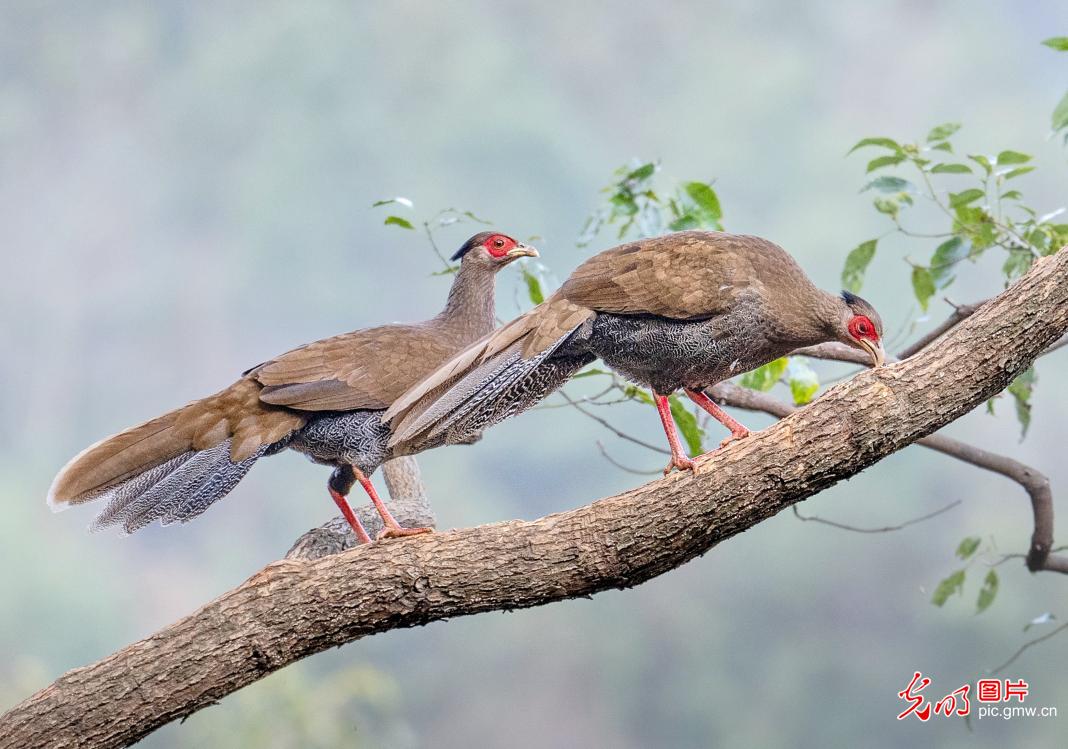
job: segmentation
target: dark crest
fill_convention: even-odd
[[[872,305],[864,299],[848,291],[843,290],[840,295],[849,308],[855,313],[867,316],[874,324],[878,333],[881,337],[883,333],[883,325],[880,317],[878,313]]]
[[[495,232],[481,232],[471,237],[451,256],[450,260],[455,262],[461,260],[464,255],[471,250],[479,246],[487,239],[495,234]]]

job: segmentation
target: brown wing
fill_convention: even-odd
[[[797,267],[792,258],[778,246],[759,237],[718,232],[681,232],[660,237],[641,240],[602,252],[583,263],[562,286],[558,294],[570,301],[597,311],[621,314],[651,314],[677,319],[700,319],[713,316],[729,308],[744,290],[760,284],[756,266],[766,263]]]
[[[307,411],[371,409],[385,409],[410,386],[445,360],[455,347],[432,331],[419,325],[390,325],[344,334],[303,346],[252,369],[247,375],[264,385],[259,398],[266,403]]]

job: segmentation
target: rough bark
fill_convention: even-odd
[[[159,632],[92,665],[69,672],[0,718],[0,748],[38,746],[126,746],[169,721],[184,717],[300,658],[379,632],[488,611],[528,607],[638,584],[676,567],[801,500],[840,481],[956,419],[1001,390],[1044,349],[1068,330],[1068,251],[1038,261],[1027,275],[907,361],[860,374],[765,430],[699,462],[695,474],[676,474],[624,493],[531,522],[514,521],[367,545],[318,560],[285,560],[267,566],[242,585]]]

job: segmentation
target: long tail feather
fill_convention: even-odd
[[[269,450],[271,446],[263,446],[252,456],[236,463],[230,459],[230,439],[206,450],[186,453],[158,467],[111,488],[104,496],[109,502],[90,527],[95,531],[120,525],[125,533],[131,533],[159,519],[163,525],[186,522],[204,512],[208,507],[231,491],[259,458]]]
[[[451,382],[445,390],[432,392],[417,404],[397,426],[391,439],[391,444],[410,442],[433,444],[438,437],[451,432],[450,441],[458,441],[477,434],[492,425],[533,405],[560,386],[590,360],[593,356],[570,356],[557,360],[553,356],[570,337],[570,331],[550,348],[529,359],[522,358],[521,344],[516,344]]]
[[[180,522],[200,514],[209,505],[226,494],[244,476],[254,462],[306,423],[305,415],[259,402],[260,383],[245,379],[220,392],[94,444],[70,461],[57,475],[48,494],[49,505],[56,511],[77,504],[106,498],[108,505],[94,523],[94,529],[121,524],[129,532],[159,519],[165,522]]]

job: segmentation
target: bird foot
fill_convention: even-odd
[[[405,537],[425,534],[434,532],[434,529],[429,527],[419,527],[409,528],[398,526],[394,527],[386,527],[376,535],[376,541],[393,538],[401,538]]]
[[[721,449],[733,442],[746,438],[750,435],[750,430],[742,428],[744,429],[732,432],[731,435],[721,440],[720,445]]]
[[[671,460],[666,467],[663,472],[665,476],[669,474],[676,469],[683,471],[687,470],[690,471],[695,471],[695,464],[693,460],[684,456],[673,456]]]

